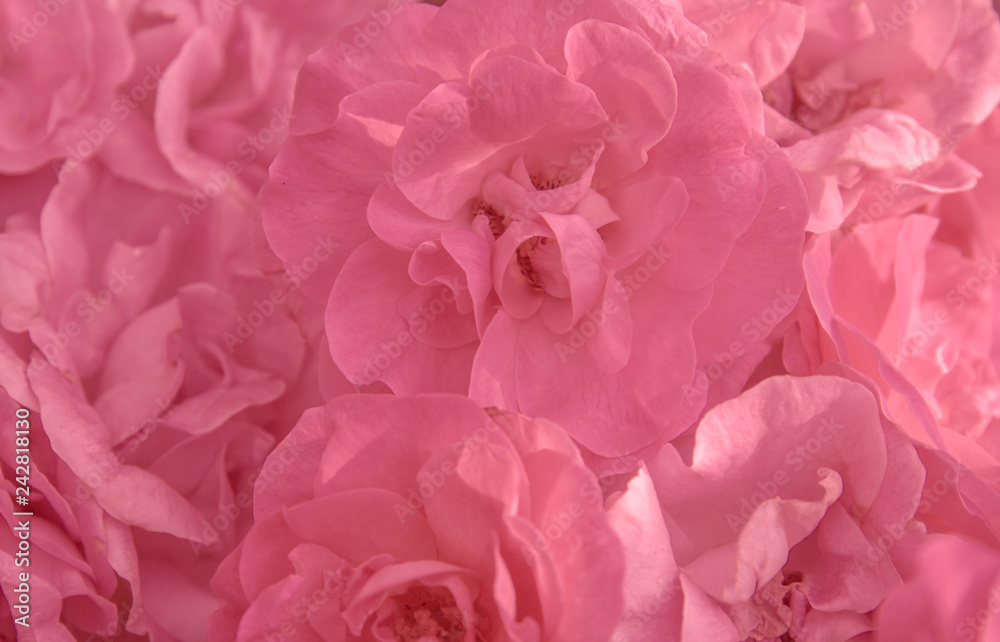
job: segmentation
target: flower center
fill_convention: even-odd
[[[546,179],[534,174],[529,177],[536,190],[541,191],[553,189],[560,187],[565,183],[558,178],[550,179]]]
[[[787,575],[779,574],[757,590],[750,600],[743,603],[723,606],[737,628],[740,639],[753,641],[774,640],[788,642],[797,638],[802,622],[796,621],[792,605],[794,584],[802,581],[802,572],[791,572]]]
[[[531,262],[532,255],[537,254],[541,248],[549,244],[551,239],[544,237],[533,237],[520,244],[516,251],[516,256],[518,265],[520,272],[526,279],[529,285],[533,290],[540,291],[544,290],[542,280],[540,275]]]
[[[494,239],[498,239],[508,227],[511,219],[507,216],[497,212],[493,207],[484,201],[481,201],[472,208],[472,218],[474,219],[480,215],[485,215],[488,220],[490,229]]]
[[[414,586],[408,589],[406,593],[395,597],[394,619],[392,628],[395,639],[400,642],[415,642],[429,637],[444,642],[460,642],[465,636],[466,626],[461,613],[450,591],[441,587]]]

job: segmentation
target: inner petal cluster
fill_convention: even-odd
[[[413,586],[401,595],[394,597],[394,616],[392,628],[395,639],[400,642],[415,642],[431,638],[445,642],[459,642],[465,638],[466,626],[460,610],[451,592],[441,587]]]

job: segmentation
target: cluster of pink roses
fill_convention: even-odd
[[[350,3],[313,0],[0,0],[0,357],[0,509],[0,641],[412,642],[1000,642],[1000,402],[1000,19],[988,0],[387,0]]]

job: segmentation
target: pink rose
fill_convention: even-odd
[[[775,110],[809,131],[820,132],[858,112],[870,108],[892,109],[907,114],[927,130],[943,136],[962,136],[985,118],[1000,99],[1000,87],[993,81],[1000,70],[1000,21],[987,0],[950,0],[942,3],[871,0],[855,3],[808,0],[802,3],[805,11],[805,32],[784,77],[768,85],[764,93]]]
[[[878,606],[908,566],[913,543],[923,537],[924,527],[913,520],[926,473],[913,447],[900,430],[882,416],[870,389],[841,377],[773,377],[707,412],[688,442],[665,446],[647,465],[659,499],[673,554],[689,600],[698,595],[687,587],[694,585],[714,600],[701,608],[704,617],[721,608],[730,618],[733,630],[712,640],[773,640],[787,636],[797,640],[848,639],[873,627],[865,614]]]
[[[968,189],[974,183],[975,171],[947,153],[1000,102],[1000,87],[993,80],[1000,71],[1000,22],[986,0],[954,0],[938,3],[868,0],[864,2],[727,2],[712,0],[684,0],[685,12],[708,33],[711,45],[731,61],[744,63],[753,71],[766,101],[767,132],[787,148],[793,164],[802,173],[810,198],[812,214],[808,230],[818,232],[836,229],[847,219],[849,226],[866,225],[884,216],[901,214],[929,196]]]
[[[5,33],[0,69],[0,172],[16,174],[26,173],[67,154],[66,147],[81,141],[92,149],[104,138],[115,87],[130,73],[134,56],[123,25],[111,8],[99,0],[36,2],[32,0],[14,0],[5,3],[0,15],[0,32]]]
[[[459,396],[431,395],[405,399],[379,395],[347,395],[309,411],[269,457],[255,486],[254,527],[212,581],[224,605],[209,621],[209,639],[248,641],[280,636],[285,640],[419,640],[606,641],[622,614],[623,550],[603,508],[600,488],[567,435],[554,424],[498,411],[487,412]]]
[[[157,144],[173,170],[210,199],[222,191],[240,196],[248,207],[267,174],[265,170],[290,129],[291,101],[296,75],[306,56],[328,39],[346,20],[359,18],[374,2],[367,0],[359,2],[300,0],[290,3],[267,0],[216,0],[206,6],[189,0],[172,0],[181,14],[199,21],[178,20],[170,27],[171,37],[183,36],[180,46],[165,67],[165,75],[159,87],[153,120]],[[133,37],[144,42],[155,37],[155,29],[138,30]],[[135,8],[135,15],[149,11],[141,5]],[[128,158],[128,149],[120,148],[123,162]],[[193,209],[200,213],[203,208],[192,202]],[[163,54],[162,46],[150,52]]]
[[[264,177],[267,165],[288,131],[292,93],[296,74],[306,56],[345,23],[362,15],[372,4],[369,0],[354,3],[299,0],[292,4],[263,0],[215,0],[206,4],[190,0],[168,0],[159,3],[137,2],[118,4],[108,16],[128,48],[127,53],[114,52],[115,64],[101,63],[110,70],[120,70],[95,109],[94,124],[70,122],[54,157],[65,158],[55,169],[64,176],[95,156],[119,175],[157,190],[188,191],[189,201],[182,207],[189,218],[204,211],[206,202],[225,194],[249,207]],[[117,41],[105,35],[101,53]],[[67,54],[61,62],[67,63],[81,57]],[[45,89],[34,89],[38,97],[46,96]],[[76,7],[85,3],[73,2],[66,6]]]
[[[712,48],[723,53],[729,61],[749,66],[774,113],[768,116],[769,121],[779,114],[791,121],[780,129],[782,138],[822,132],[860,111],[871,108],[896,110],[915,119],[928,131],[960,137],[984,119],[1000,98],[1000,89],[993,80],[1000,66],[1000,21],[987,0],[950,0],[942,4],[923,1],[865,0],[858,2],[828,2],[813,0],[751,2],[743,0],[681,0],[686,15],[705,31]],[[789,127],[803,128],[797,135]]]
[[[957,142],[986,117],[1000,99],[1000,87],[993,80],[1000,72],[1000,21],[986,0],[951,0],[945,3],[899,2],[892,0],[872,0],[861,3],[806,2],[806,30],[801,44],[785,75],[764,87],[765,100],[774,107],[768,111],[769,132],[787,146],[794,165],[803,172],[813,212],[808,229],[819,232],[834,229],[844,223],[864,229],[875,220],[903,214],[940,194],[966,190],[974,184],[975,170],[949,154]]]
[[[669,5],[619,1],[485,3],[474,0],[451,0],[439,9],[428,5],[398,6],[344,31],[305,63],[296,92],[296,130],[271,167],[261,210],[268,241],[286,266],[302,264],[313,238],[333,234],[338,243],[333,259],[303,289],[326,306],[326,336],[334,363],[355,386],[381,381],[399,395],[431,391],[469,393],[476,401],[555,420],[586,448],[605,457],[629,453],[679,433],[696,419],[713,384],[738,390],[761,355],[759,343],[792,308],[801,288],[799,265],[806,205],[802,189],[783,154],[760,134],[761,104],[746,73],[719,60],[693,62],[690,51],[697,46],[698,31]]]
[[[128,630],[158,639],[203,640],[204,623],[214,604],[207,583],[215,567],[249,527],[252,478],[269,450],[301,413],[320,397],[298,328],[281,307],[280,298],[297,291],[294,281],[269,283],[256,268],[249,246],[250,213],[227,200],[215,201],[203,217],[188,224],[177,214],[183,195],[156,192],[118,177],[93,159],[66,175],[47,195],[40,212],[29,208],[41,197],[23,198],[14,211],[3,213],[4,232],[0,236],[0,363],[0,383],[13,399],[34,413],[39,440],[48,440],[53,456],[37,462],[37,479],[59,475],[57,488],[66,506],[65,537],[111,539],[104,550],[129,599]],[[0,179],[0,190],[11,185],[26,194],[31,187],[46,196],[46,181]],[[72,523],[85,518],[98,521],[83,531]],[[110,597],[119,581],[112,578],[110,588],[100,595]]]

